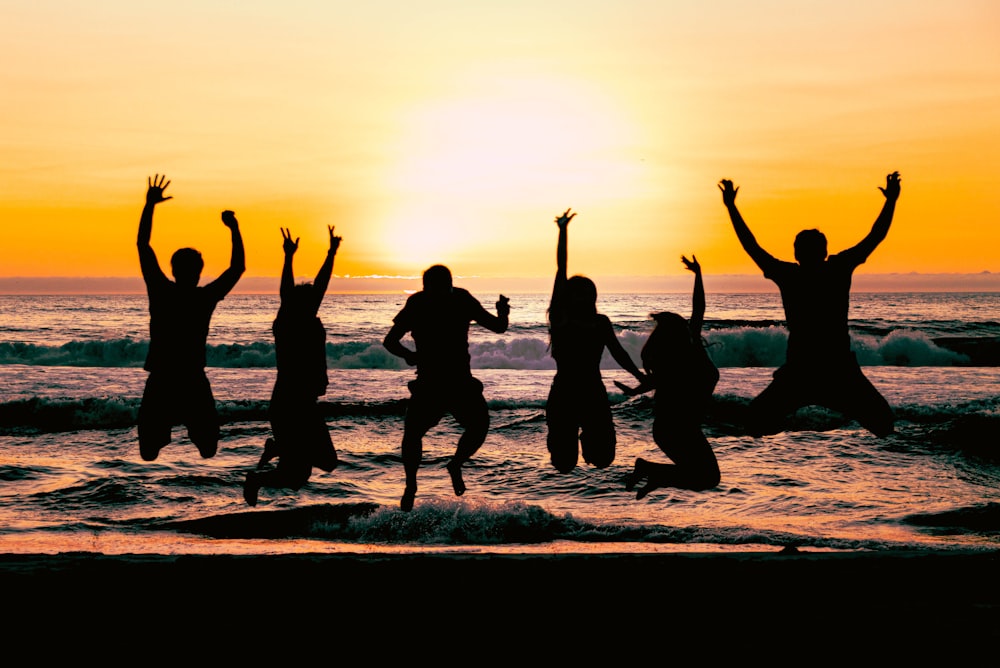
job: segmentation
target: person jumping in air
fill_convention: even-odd
[[[165,176],[157,175],[149,180],[145,203],[140,219],[137,242],[141,270],[148,296],[150,319],[150,341],[144,368],[149,372],[137,417],[140,454],[144,461],[154,461],[163,447],[170,443],[172,426],[183,424],[202,457],[209,458],[216,454],[220,432],[219,418],[209,381],[205,373],[207,339],[211,317],[217,305],[233,288],[245,270],[244,247],[239,225],[234,213],[228,210],[221,213],[222,223],[230,230],[232,246],[230,265],[217,279],[202,287],[198,286],[204,264],[201,254],[193,248],[180,248],[171,257],[173,281],[165,275],[150,244],[154,210],[157,205],[173,198],[163,194],[170,183]]]
[[[656,324],[641,352],[642,363],[648,380],[634,389],[616,381],[618,387],[629,396],[654,390],[653,439],[657,446],[672,460],[672,464],[651,462],[641,457],[636,459],[633,472],[626,477],[626,489],[630,491],[644,478],[648,482],[636,491],[636,498],[641,499],[659,487],[672,487],[700,491],[716,487],[720,481],[720,470],[712,449],[702,430],[702,424],[719,378],[719,371],[707,353],[701,336],[706,303],[701,268],[694,254],[691,259],[681,258],[686,268],[695,274],[691,317],[687,320],[673,311],[651,314]]]
[[[453,456],[447,467],[455,495],[462,496],[466,490],[461,468],[484,443],[489,427],[489,413],[481,382],[472,376],[468,346],[469,325],[474,321],[498,334],[507,331],[510,308],[508,298],[501,294],[496,304],[497,316],[490,314],[468,291],[454,286],[451,271],[443,265],[434,265],[423,273],[423,290],[409,296],[383,341],[384,347],[391,353],[404,359],[409,366],[416,366],[416,379],[408,383],[411,395],[406,411],[402,449],[406,484],[400,504],[402,511],[412,510],[417,489],[417,474],[422,458],[422,438],[449,413],[464,430]],[[402,339],[408,332],[412,336],[416,351],[402,345]]]
[[[554,219],[558,227],[557,258],[557,271],[548,312],[551,353],[556,362],[556,371],[546,403],[547,445],[552,465],[559,472],[568,473],[576,467],[581,452],[585,462],[596,468],[607,468],[615,459],[616,435],[610,403],[601,373],[600,366],[604,350],[608,350],[615,361],[641,383],[645,381],[645,377],[618,340],[610,319],[597,311],[597,290],[593,280],[581,275],[567,276],[568,254],[568,224],[577,215],[569,209]]]
[[[743,248],[767,278],[775,282],[780,291],[788,332],[785,363],[774,372],[772,382],[749,405],[748,430],[754,437],[781,431],[783,419],[803,406],[818,405],[834,410],[859,423],[880,438],[894,432],[894,414],[887,401],[864,375],[851,348],[848,319],[852,274],[887,236],[900,192],[899,172],[887,174],[885,187],[878,187],[886,200],[869,233],[856,246],[827,257],[827,238],[817,229],[807,229],[799,232],[794,241],[795,262],[779,261],[759,245],[737,208],[735,200],[739,189],[731,180],[723,179],[718,185],[734,229]]]
[[[290,231],[282,229],[284,259],[280,285],[280,306],[272,327],[275,343],[277,376],[270,400],[269,413],[273,437],[266,440],[263,453],[256,471],[247,472],[243,490],[244,500],[251,506],[256,506],[260,488],[282,488],[298,490],[310,479],[313,466],[329,473],[338,466],[338,457],[317,398],[326,393],[328,384],[326,346],[326,332],[318,313],[331,278],[335,256],[341,242],[331,225],[328,229],[329,247],[325,259],[312,283],[294,284],[293,257],[298,248],[299,239],[292,240]],[[276,456],[279,462],[273,470],[261,471]]]

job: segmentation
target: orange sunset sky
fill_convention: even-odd
[[[711,287],[711,275],[759,274],[737,243],[715,184],[723,177],[741,186],[737,203],[764,248],[790,260],[792,236],[805,226],[824,230],[835,253],[865,236],[884,201],[877,188],[894,169],[902,174],[902,193],[890,235],[858,274],[992,274],[992,290],[1000,287],[1000,3],[989,0],[687,2],[678,0],[384,1],[53,1],[4,0],[0,25],[0,148],[4,157],[0,182],[0,290],[28,277],[137,278],[135,235],[148,175],[165,173],[174,199],[157,207],[152,241],[163,265],[179,246],[194,246],[205,254],[205,277],[215,277],[229,260],[228,235],[218,213],[235,210],[247,244],[247,277],[270,285],[281,269],[281,226],[302,239],[295,266],[304,277],[316,271],[325,251],[327,224],[345,238],[334,269],[337,276],[414,276],[439,261],[461,276],[549,280],[555,269],[556,215],[570,206],[579,213],[570,228],[570,271],[607,281],[684,274],[679,255],[697,253]]]

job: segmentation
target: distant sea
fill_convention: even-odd
[[[969,273],[855,273],[853,287],[856,292],[1000,292],[1000,273],[980,271]],[[141,277],[136,275],[127,277],[0,277],[0,294],[55,295],[144,294],[145,290]],[[691,277],[685,271],[672,275],[638,276],[592,276],[603,293],[690,293]],[[330,292],[365,294],[400,293],[409,289],[419,289],[420,276],[335,276],[331,282]],[[462,285],[476,294],[499,291],[507,293],[548,293],[551,289],[552,277],[520,277],[492,278],[455,274]],[[705,278],[708,292],[737,293],[776,292],[776,287],[758,274],[713,274]],[[254,294],[268,294],[277,292],[278,276],[243,276],[235,289],[235,293]],[[301,280],[311,280],[311,275]]]
[[[269,429],[265,411],[275,375],[271,324],[278,306],[277,294],[233,294],[218,306],[209,339],[208,371],[224,423],[219,455],[203,461],[180,427],[155,463],[139,459],[134,419],[147,373],[141,369],[147,348],[148,315],[145,295],[0,296],[0,552],[259,553],[366,551],[628,552],[805,548],[824,551],[993,550],[1000,548],[1000,300],[998,292],[855,292],[849,320],[854,350],[868,375],[898,413],[897,434],[880,440],[840,416],[816,407],[791,416],[787,431],[757,440],[742,434],[737,416],[783,361],[786,335],[779,297],[767,292],[709,293],[705,337],[722,375],[705,429],[723,470],[720,486],[705,492],[659,489],[639,502],[622,484],[636,457],[667,461],[651,439],[651,398],[621,396],[611,381],[630,379],[608,358],[603,367],[618,431],[617,461],[610,467],[559,474],[548,464],[543,406],[554,371],[545,327],[546,294],[511,292],[511,328],[501,336],[473,325],[470,342],[474,373],[484,384],[493,422],[486,443],[466,469],[467,494],[455,498],[443,467],[454,450],[457,428],[448,417],[427,437],[416,507],[410,514],[397,510],[404,478],[398,450],[412,370],[382,349],[381,341],[407,294],[402,291],[378,294],[328,294],[320,313],[328,332],[329,393],[321,400],[342,465],[331,473],[315,472],[308,486],[297,492],[262,490],[259,506],[249,509],[240,495],[244,474],[256,464]],[[611,318],[625,347],[637,361],[655,311],[690,312],[689,278],[684,293],[600,293],[599,309]],[[498,294],[472,290],[490,310]]]

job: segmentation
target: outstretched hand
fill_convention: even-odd
[[[685,256],[681,256],[682,261],[687,269],[695,273],[696,275],[701,273],[701,268],[699,264],[695,255],[693,255],[690,261]]]
[[[640,393],[638,388],[634,388],[630,387],[619,381],[616,380],[612,382],[618,387],[621,392],[627,396],[634,396]]]
[[[224,224],[230,229],[234,229],[238,226],[238,222],[233,211],[229,210],[222,211],[221,217]]]
[[[290,230],[285,228],[281,228],[280,227],[283,239],[283,250],[286,255],[292,255],[296,252],[300,238],[296,238],[293,242],[290,234]]]
[[[571,213],[571,209],[568,208],[564,213],[556,217],[555,221],[558,227],[561,229],[566,227],[576,214],[575,212]]]
[[[894,201],[899,198],[900,190],[900,176],[898,171],[894,171],[886,176],[886,188],[879,187],[880,190],[886,198],[888,200]]]
[[[496,304],[497,313],[501,317],[508,317],[510,312],[509,298],[502,294],[501,294]]]
[[[342,237],[334,235],[335,226],[328,226],[329,240],[329,252],[334,253],[338,250]],[[298,241],[296,240],[296,246]]]
[[[650,391],[654,389],[652,378],[647,375],[643,381],[636,387],[631,387],[619,381],[613,381],[614,383],[624,395],[631,397],[632,396],[636,396]]]
[[[739,187],[734,187],[733,182],[728,179],[723,179],[719,182],[718,186],[722,193],[723,202],[727,207],[735,205],[735,199],[739,189]]]
[[[169,185],[171,181],[167,181],[165,175],[158,174],[151,178],[147,176],[147,181],[148,187],[146,197],[146,203],[150,205],[154,205],[172,198],[172,196],[164,196],[163,192]]]

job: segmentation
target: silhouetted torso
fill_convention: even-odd
[[[471,375],[468,335],[470,323],[479,319],[485,312],[480,302],[465,289],[454,287],[449,293],[435,294],[423,291],[411,295],[393,321],[411,334],[417,349],[417,377],[424,379],[448,378]]]
[[[642,351],[643,366],[652,372],[655,380],[654,411],[666,419],[700,423],[710,403],[720,375],[718,370],[702,344],[700,331],[691,331],[691,338],[695,343],[686,350],[676,350],[663,345],[657,338],[661,335],[657,327],[651,334]]]
[[[280,385],[287,391],[293,391],[309,397],[317,397],[325,394],[328,383],[326,349],[326,331],[319,317],[315,316],[305,318],[283,313],[280,310],[271,328],[274,336],[277,373],[276,386]]]
[[[594,314],[584,319],[571,321],[555,320],[550,328],[552,356],[557,364],[557,376],[568,377],[600,376],[600,364],[604,349],[609,336],[613,336],[613,328],[609,318],[601,314]]]
[[[219,286],[217,282],[201,287],[182,287],[171,281],[160,271],[144,272],[149,302],[150,324],[150,343],[144,367],[147,371],[165,371],[175,373],[204,370],[206,364],[206,347],[211,317],[217,305],[226,295],[228,291]],[[156,263],[155,254],[149,261]]]
[[[848,324],[848,315],[852,273],[860,263],[847,252],[831,256],[825,261],[814,266],[803,267],[796,263],[777,260],[764,268],[764,276],[774,281],[779,288],[785,313],[788,332],[787,359],[789,363],[814,365],[835,364],[852,352]]]

